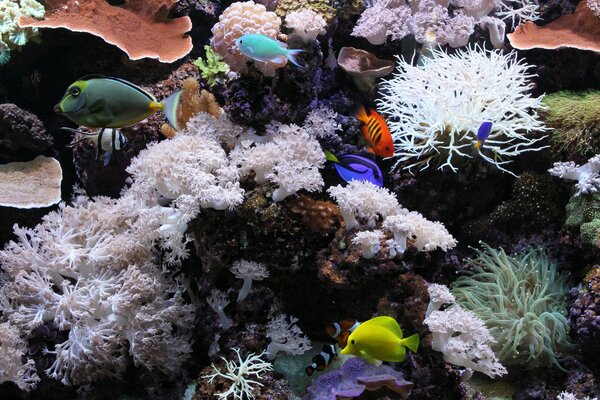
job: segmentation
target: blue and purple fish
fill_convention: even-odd
[[[346,182],[353,180],[366,180],[380,187],[383,187],[383,175],[380,169],[376,163],[368,158],[356,155],[348,154],[337,157],[325,149],[326,159],[332,162],[339,176]]]
[[[493,124],[491,121],[483,121],[478,130],[477,139],[478,140],[474,143],[474,147],[478,150],[480,150],[481,146],[483,145],[489,136],[490,135]]]

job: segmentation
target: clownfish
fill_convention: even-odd
[[[340,354],[345,355],[353,355],[364,359],[371,364],[378,365],[380,361],[397,362],[402,362],[406,356],[406,347],[415,353],[419,346],[419,335],[417,334],[404,338],[401,328],[396,320],[388,316],[381,316],[369,320],[363,323],[359,326],[349,335],[346,347],[342,349]]]
[[[493,123],[490,121],[484,121],[480,126],[478,130],[477,139],[474,144],[474,146],[478,151],[481,147],[485,142],[489,136],[490,135]]]
[[[326,331],[332,338],[337,340],[339,347],[343,349],[347,344],[347,340],[349,336],[361,323],[353,319],[345,319],[339,322],[336,322],[326,327]]]
[[[361,104],[356,112],[355,117],[364,124],[361,129],[364,136],[370,145],[368,151],[380,157],[392,157],[394,154],[394,145],[392,137],[388,127],[384,119],[374,109],[369,109],[369,115]]]
[[[337,353],[334,345],[330,344],[325,344],[327,345],[323,345],[321,352],[312,358],[312,364],[306,367],[305,371],[308,376],[312,376],[315,371],[323,371],[328,364],[337,356]]]

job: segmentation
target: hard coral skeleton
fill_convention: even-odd
[[[548,170],[551,175],[568,180],[574,180],[578,181],[575,186],[577,189],[576,196],[583,194],[589,194],[596,193],[600,187],[600,154],[590,158],[586,164],[579,166],[572,161],[566,162],[555,162],[552,168]]]
[[[445,285],[430,284],[428,290],[430,297],[430,301],[424,322],[432,333],[432,349],[444,353],[444,360],[449,363],[481,372],[493,378],[507,373],[506,369],[502,366],[488,344],[495,341],[485,326],[484,322],[471,312],[464,309],[455,303],[454,297]],[[441,311],[442,305],[450,306]]]
[[[203,378],[208,378],[209,384],[217,377],[223,378],[232,382],[227,391],[217,394],[219,399],[227,399],[231,396],[234,399],[254,399],[254,386],[264,386],[257,380],[262,378],[261,374],[272,371],[272,363],[262,360],[263,352],[258,355],[251,353],[244,359],[241,357],[239,348],[233,348],[238,358],[238,364],[234,361],[229,361],[222,357],[220,358],[225,362],[226,372],[222,372],[212,364],[211,365],[215,372],[211,374],[203,376]]]
[[[267,329],[267,337],[271,339],[271,342],[268,346],[266,352],[268,359],[274,359],[278,352],[282,351],[290,354],[299,355],[311,349],[310,341],[296,324],[298,319],[292,316],[288,317],[284,314],[280,314],[269,322]]]

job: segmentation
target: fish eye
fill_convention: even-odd
[[[69,89],[69,95],[70,93],[73,97],[77,97],[80,93],[81,92],[79,88],[77,87],[73,87]]]
[[[351,341],[352,346],[353,345],[355,344],[355,340],[353,338]]]

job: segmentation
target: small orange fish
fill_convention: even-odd
[[[384,119],[373,109],[369,109],[369,115],[365,110],[365,108],[361,105],[358,109],[355,116],[359,120],[364,124],[361,129],[365,138],[369,142],[370,146],[367,150],[380,157],[390,157],[394,155],[394,144],[388,127]]]
[[[330,325],[326,327],[326,331],[332,338],[337,340],[339,346],[343,349],[347,344],[347,340],[349,336],[361,323],[353,319],[349,318],[343,320],[339,322],[335,322]]]

